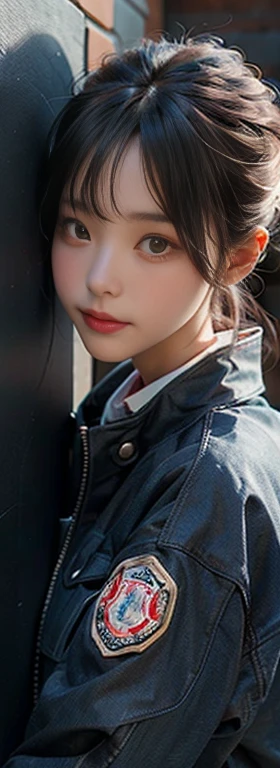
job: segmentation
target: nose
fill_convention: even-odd
[[[87,275],[86,284],[89,291],[97,296],[101,296],[104,294],[109,294],[117,297],[121,292],[121,282],[119,270],[120,265],[120,261],[117,257],[116,249],[113,243],[98,247],[93,255]]]

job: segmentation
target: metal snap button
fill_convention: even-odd
[[[71,574],[71,578],[72,580],[74,579],[78,576],[81,571],[81,568],[80,568],[76,570]]]
[[[124,442],[120,447],[118,453],[119,457],[124,460],[128,460],[129,459],[134,455],[135,451],[135,445],[131,442]]]

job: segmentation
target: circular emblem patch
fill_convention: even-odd
[[[141,652],[162,635],[166,630],[171,620],[177,596],[177,585],[155,556],[143,556],[127,559],[117,567],[103,589],[96,604],[92,625],[92,636],[101,652],[105,656],[113,656],[131,652]]]

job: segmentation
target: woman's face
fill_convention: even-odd
[[[74,211],[63,194],[52,249],[52,263],[55,286],[63,306],[75,325],[86,348],[93,357],[107,362],[117,362],[131,357],[146,382],[153,380],[188,361],[212,342],[213,336],[209,305],[211,292],[208,285],[197,270],[182,247],[175,230],[149,192],[143,176],[138,142],[136,140],[130,145],[117,174],[115,196],[121,215],[116,214],[110,203],[110,191],[104,174],[102,194],[110,221],[103,221],[91,214],[85,213],[78,202]],[[117,323],[90,314],[108,313]]]

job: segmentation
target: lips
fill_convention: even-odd
[[[81,311],[84,313],[82,314],[86,314],[91,316],[99,320],[107,320],[113,322],[121,322],[109,314],[108,313],[95,311],[95,310],[86,309]]]
[[[93,311],[94,310],[82,310],[82,316],[85,323],[88,327],[95,331],[99,333],[107,334],[114,333],[121,330],[129,324],[122,322],[112,316],[106,313]]]

